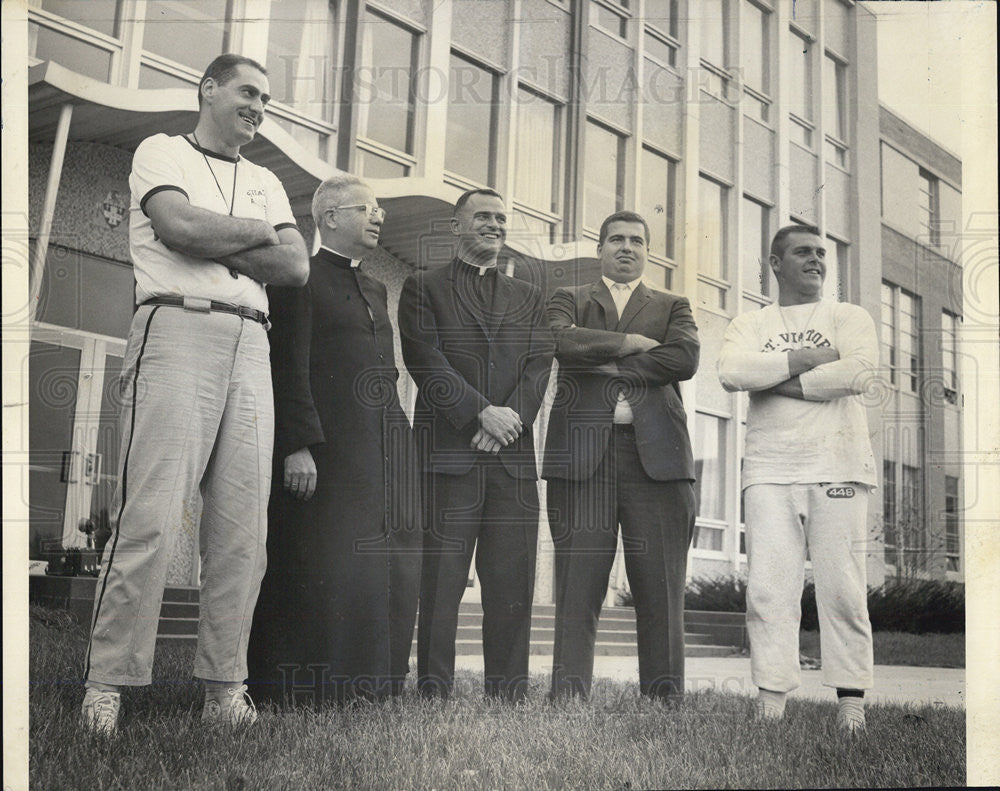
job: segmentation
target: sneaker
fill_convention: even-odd
[[[866,727],[865,711],[860,698],[850,697],[843,697],[838,702],[837,726],[852,734],[858,734],[865,731]]]
[[[787,694],[760,689],[757,697],[754,702],[754,709],[753,718],[755,722],[770,721],[777,721],[783,719]]]
[[[207,694],[202,715],[202,722],[225,722],[232,726],[245,725],[252,725],[257,719],[257,713],[254,704],[247,691],[247,685],[241,685],[223,690],[224,697],[220,698]]]
[[[772,702],[758,697],[754,702],[753,720],[756,722],[772,722],[782,720],[784,716],[784,709]]]
[[[111,735],[117,730],[117,722],[120,709],[121,698],[120,693],[100,690],[88,687],[86,690],[81,712],[81,719],[84,729],[96,733]]]

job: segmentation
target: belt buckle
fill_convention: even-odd
[[[192,297],[183,297],[183,302],[182,307],[187,310],[206,313],[210,313],[211,309],[211,299]]]

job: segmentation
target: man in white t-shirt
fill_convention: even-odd
[[[821,299],[826,272],[824,243],[815,226],[794,225],[781,228],[772,240],[770,262],[779,286],[778,303],[737,317],[727,329],[717,369],[725,390],[750,392],[743,475],[748,566],[747,617],[753,682],[760,689],[754,712],[762,720],[783,718],[786,694],[800,684],[798,643],[801,599],[807,545],[813,569],[820,626],[824,684],[838,690],[838,725],[856,733],[864,728],[863,694],[873,683],[872,637],[867,608],[865,560],[867,541],[867,500],[877,482],[864,405],[858,396],[873,384],[879,356],[878,338],[871,316],[859,306]]]
[[[115,529],[104,550],[86,662],[83,726],[107,734],[117,729],[121,686],[149,685],[161,600],[176,539],[181,532],[198,532],[201,555],[200,622],[194,672],[207,685],[203,719],[246,724],[257,718],[245,695],[246,655],[249,629],[265,564],[266,513],[270,483],[273,422],[265,284],[302,285],[308,277],[308,255],[283,188],[271,172],[240,157],[239,148],[252,140],[263,120],[270,89],[264,68],[249,58],[227,53],[212,61],[199,84],[199,118],[193,133],[177,136],[153,135],[136,149],[131,174],[130,247],[136,281],[136,308],[121,375],[122,401],[119,483],[113,507]]]

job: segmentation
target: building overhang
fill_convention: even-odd
[[[28,78],[29,142],[50,144],[55,138],[60,116],[67,103],[73,107],[68,133],[70,141],[99,143],[134,151],[142,140],[157,133],[183,134],[194,129],[199,116],[195,89],[134,89],[111,85],[80,74],[49,60],[30,67]],[[395,179],[366,179],[388,214],[379,243],[395,257],[413,268],[428,268],[448,262],[454,253],[450,223],[452,208],[462,189],[445,183],[441,178],[410,177]],[[341,171],[306,150],[278,124],[265,122],[253,141],[240,149],[248,160],[272,170],[283,185],[296,216],[309,216],[312,196],[321,181]],[[586,259],[595,262],[590,243],[541,244],[514,225],[509,230],[504,256],[527,268],[559,271],[560,262],[576,268]]]

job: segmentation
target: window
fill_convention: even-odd
[[[408,174],[409,168],[414,162],[412,156],[414,131],[414,82],[419,56],[419,36],[397,21],[367,9],[361,31],[362,41],[360,67],[355,77],[358,83],[356,100],[359,136],[358,155],[360,175],[375,177],[389,177]]]
[[[642,175],[640,205],[638,211],[646,220],[650,230],[649,253],[655,257],[674,259],[674,224],[676,195],[675,191],[676,163],[669,158],[647,147],[643,147],[641,153],[641,171]]]
[[[119,15],[118,0],[88,0],[84,2],[77,0],[29,0],[29,8],[39,8],[77,24],[81,25],[110,37],[118,36]]]
[[[883,463],[883,524],[884,560],[888,564],[898,567],[896,521],[896,462],[886,459]]]
[[[703,0],[698,5],[698,12],[701,18],[700,53],[702,68],[700,78],[702,87],[710,93],[728,99],[730,76],[728,72],[731,47],[730,20],[729,14],[730,0]]]
[[[827,235],[825,262],[826,273],[823,290],[823,297],[837,301],[846,301],[846,281],[848,269],[848,245]]]
[[[627,24],[630,17],[629,10],[629,0],[592,0],[591,5],[592,15],[591,19],[593,24],[602,29],[609,31],[614,35],[623,39],[627,39]]]
[[[947,571],[960,571],[959,494],[959,477],[945,476],[945,545],[946,567]]]
[[[493,184],[495,175],[496,141],[496,109],[498,105],[498,81],[495,73],[452,52],[449,76],[449,99],[445,151],[445,165],[446,169],[476,184]]]
[[[794,30],[790,30],[788,36],[790,55],[789,60],[790,68],[788,74],[789,84],[790,130],[791,139],[808,148],[812,148],[813,122],[812,69],[812,43]]]
[[[847,147],[845,142],[847,137],[846,102],[845,74],[846,66],[827,52],[824,59],[823,82],[823,105],[827,160],[841,167],[847,167]]]
[[[552,243],[554,226],[557,220],[559,187],[561,183],[561,106],[527,88],[519,87],[517,94],[517,129],[514,148],[515,166],[513,196],[516,203],[532,211],[525,213],[525,230],[534,238],[542,237],[545,243]],[[512,222],[509,231],[517,231],[518,223]]]
[[[334,83],[337,74],[335,12],[330,0],[305,0],[296,4],[277,2],[271,2],[265,66],[268,72],[272,100],[277,101],[303,114],[329,122],[333,120],[334,96]]]
[[[722,309],[726,309],[727,275],[727,197],[728,189],[715,181],[700,175],[698,183],[698,215],[697,222],[699,242],[698,246],[699,300],[702,304]]]
[[[919,370],[921,366],[918,330],[917,298],[908,292],[884,281],[882,287],[881,312],[881,332],[883,349],[890,368],[890,382],[893,386],[906,392],[918,393],[919,383]]]
[[[217,54],[228,51],[227,0],[147,0],[142,46],[144,50],[192,69],[199,76]],[[141,78],[139,88],[145,87]]]
[[[585,160],[587,164],[584,176],[583,207],[583,220],[586,227],[596,232],[606,217],[624,206],[624,177],[625,141],[622,136],[588,119],[585,131]]]
[[[930,245],[936,246],[940,245],[940,208],[938,179],[926,170],[920,168],[918,174],[918,197],[917,208],[919,221],[921,240]]]
[[[768,121],[770,107],[769,90],[769,26],[770,14],[751,2],[744,2],[742,7],[740,52],[745,101],[748,114],[763,121]]]
[[[29,54],[41,61],[51,60],[88,77],[105,82],[110,80],[112,56],[111,51],[78,37],[38,24],[33,20],[28,23],[29,37]]]
[[[942,335],[941,344],[942,366],[942,376],[945,400],[949,403],[954,405],[958,403],[957,393],[959,389],[957,363],[957,348],[958,326],[961,318],[947,311],[942,311]]]
[[[742,279],[742,287],[745,292],[765,297],[770,296],[772,275],[769,263],[769,244],[770,240],[768,207],[745,195],[742,204],[742,229],[741,250],[744,256]]]
[[[645,9],[644,47],[645,55],[669,66],[676,66],[677,54],[679,43],[677,36],[677,0],[646,0]]]
[[[900,499],[896,532],[901,545],[904,562],[911,568],[922,570],[926,569],[927,549],[923,510],[922,471],[917,467],[904,464],[901,467],[901,480]]]
[[[728,458],[727,449],[727,437],[728,419],[698,412],[696,416],[695,437],[695,486],[699,520],[722,522],[726,521],[726,498],[727,484],[726,467]],[[725,528],[700,524],[693,544],[696,548],[722,551]]]

